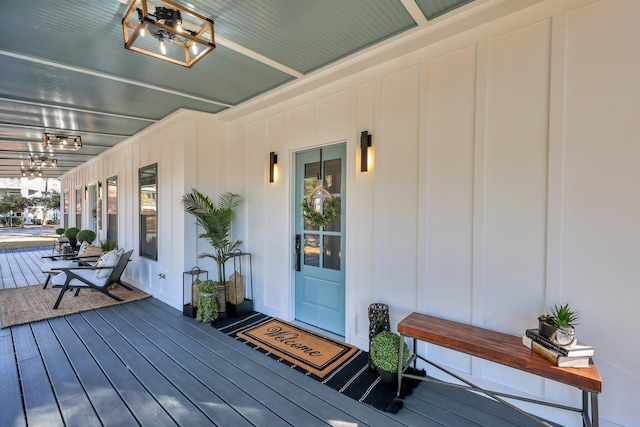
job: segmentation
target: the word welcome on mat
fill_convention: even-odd
[[[272,318],[266,321],[238,332],[237,336],[260,347],[267,349],[271,352],[309,371],[322,378],[357,352],[357,348],[345,343],[333,340],[309,330],[305,329],[276,318]]]

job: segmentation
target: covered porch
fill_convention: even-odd
[[[538,425],[525,417],[483,397],[443,385],[423,383],[406,399],[404,408],[397,414],[385,413],[351,399],[223,334],[208,324],[199,323],[154,297],[145,300],[0,330],[0,426],[161,425],[278,426],[282,425],[383,426],[515,426]],[[45,278],[38,268],[41,256],[50,254],[50,249],[0,251],[0,289],[43,283]]]

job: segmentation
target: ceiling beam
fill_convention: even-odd
[[[6,56],[61,69],[75,72],[131,85],[186,98],[209,104],[223,106],[228,108],[233,106],[233,105],[193,95],[188,94],[175,90],[165,88],[158,86],[105,73],[80,67],[72,66],[21,54],[15,53],[0,49],[0,55]]]
[[[428,21],[414,0],[400,0],[402,4],[409,14],[419,27],[426,25]]]
[[[119,118],[151,122],[153,123],[158,122],[158,120],[150,118],[135,116],[111,113],[94,110],[83,109],[74,107],[62,106],[57,104],[27,101],[9,98],[0,97],[0,102],[6,102],[39,107],[50,108],[60,110],[64,110],[91,114]]]
[[[304,74],[274,60],[260,54],[221,36],[216,35],[216,44],[219,44],[237,52],[248,57],[285,73],[297,78],[303,77]]]

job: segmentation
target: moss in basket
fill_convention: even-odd
[[[199,286],[200,296],[198,307],[196,320],[202,322],[208,322],[218,317],[218,307],[216,297],[217,287],[217,283],[209,279],[201,282]],[[204,296],[207,294],[213,294],[209,296]]]
[[[399,347],[400,337],[398,334],[388,331],[383,331],[374,337],[371,342],[370,349],[370,354],[372,362],[378,369],[390,372],[396,372],[398,367]],[[407,365],[410,355],[408,345],[404,343],[403,360],[403,367]]]

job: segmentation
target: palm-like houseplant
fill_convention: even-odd
[[[197,224],[201,226],[204,231],[198,238],[206,238],[214,249],[214,253],[203,253],[199,254],[199,258],[203,258],[208,257],[214,259],[218,268],[218,282],[223,285],[225,281],[224,274],[224,264],[231,257],[231,253],[238,248],[241,243],[241,240],[231,241],[230,238],[231,227],[234,212],[241,202],[241,196],[237,194],[229,192],[224,193],[219,196],[217,205],[207,196],[194,189],[189,193],[185,194],[182,199],[182,202],[185,212],[193,215],[196,219]]]

